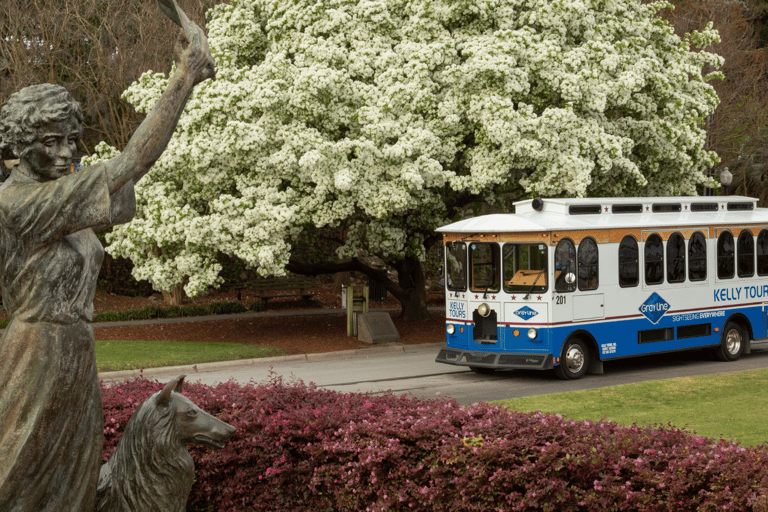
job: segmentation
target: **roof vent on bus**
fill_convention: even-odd
[[[681,203],[656,203],[652,205],[652,212],[656,213],[681,212]]]
[[[601,214],[601,204],[596,204],[594,205],[573,205],[569,206],[569,215],[595,214]]]
[[[750,211],[754,209],[754,203],[750,202],[730,202],[726,204],[729,211]]]
[[[613,204],[612,207],[612,213],[616,214],[629,213],[642,213],[643,208],[642,204]]]
[[[531,203],[532,208],[536,211],[540,211],[539,212],[543,210],[544,203],[542,199],[538,198],[534,198]]]
[[[693,212],[718,211],[719,208],[717,203],[692,203],[689,209]]]

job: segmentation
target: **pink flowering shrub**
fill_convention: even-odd
[[[626,427],[607,422],[572,421],[553,414],[509,412],[486,403],[463,408],[452,400],[425,400],[388,394],[383,396],[342,394],[275,378],[266,383],[241,386],[230,381],[213,387],[197,384],[187,385],[183,393],[204,409],[239,429],[222,450],[191,447],[198,474],[187,508],[191,511],[405,511],[478,511],[495,510],[589,511],[598,510],[663,511],[768,510],[768,451],[765,446],[751,448],[700,437],[672,428]],[[135,406],[162,386],[158,383],[140,378],[103,389],[105,424],[105,460],[112,451]]]

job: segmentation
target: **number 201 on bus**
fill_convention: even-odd
[[[440,228],[445,243],[446,345],[437,355],[436,362],[465,366],[480,374],[509,369],[551,369],[562,379],[578,379],[588,372],[602,374],[604,361],[656,353],[706,348],[722,361],[733,361],[756,348],[768,348],[768,209],[757,207],[757,199],[737,196],[716,197],[552,199],[534,199],[516,203],[516,213],[488,215],[463,220]]]

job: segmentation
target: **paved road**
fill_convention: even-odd
[[[398,393],[409,393],[418,397],[433,398],[438,394],[453,397],[463,404],[537,395],[702,374],[714,374],[746,370],[768,368],[768,351],[756,351],[736,362],[727,363],[711,360],[703,351],[637,358],[606,363],[604,375],[589,375],[577,381],[559,381],[549,372],[527,371],[498,372],[493,375],[478,375],[462,367],[456,367],[433,362],[441,344],[379,347],[337,353],[282,357],[223,363],[214,363],[192,366],[145,370],[143,375],[163,382],[181,374],[188,374],[188,380],[212,384],[233,379],[241,383],[264,381],[269,378],[270,371],[287,379],[295,378],[314,383],[320,387],[346,392],[361,392],[380,393],[389,390]],[[106,382],[134,375],[138,372],[115,372],[100,375]]]

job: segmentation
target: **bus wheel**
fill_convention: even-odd
[[[587,371],[589,364],[589,352],[585,343],[577,337],[566,342],[562,354],[559,366],[554,367],[555,374],[560,378],[565,380],[578,379],[582,377]]]
[[[734,322],[728,322],[725,327],[722,333],[720,346],[714,351],[717,358],[723,361],[734,361],[740,358],[744,351],[745,345],[743,330],[739,324]]]
[[[470,370],[475,373],[485,375],[493,374],[496,370],[493,368],[482,367],[470,366]]]

